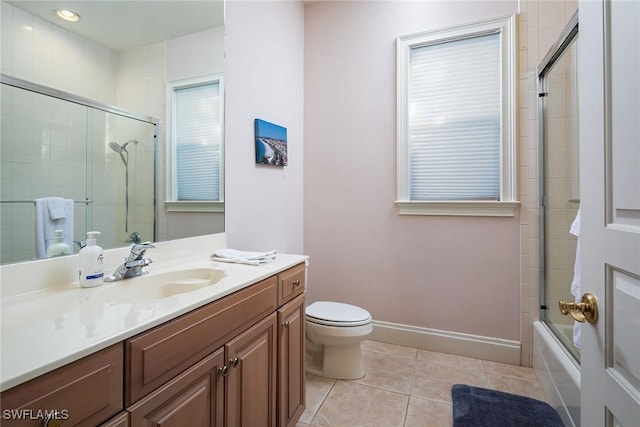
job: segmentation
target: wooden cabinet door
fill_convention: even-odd
[[[227,378],[227,403],[226,412],[227,418],[226,427],[276,427],[276,359],[277,355],[276,340],[276,313],[274,312],[226,345],[227,364],[229,368]]]
[[[278,344],[279,348],[278,361],[278,427],[284,427],[295,426],[298,420],[304,411],[305,407],[305,302],[304,295],[300,295],[282,307],[278,311]]]
[[[221,375],[224,364],[224,349],[221,348],[215,352],[136,403],[129,408],[131,427],[159,427],[174,426],[207,427],[211,426],[220,427],[224,426],[224,381]]]

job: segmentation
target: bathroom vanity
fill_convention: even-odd
[[[279,254],[275,263],[258,266],[218,263],[207,259],[173,264],[151,272],[147,277],[161,279],[136,282],[136,278],[91,289],[77,289],[71,286],[3,299],[3,332],[8,331],[14,321],[23,325],[24,348],[18,348],[19,333],[3,337],[3,360],[6,350],[10,361],[24,366],[14,367],[3,361],[2,384],[1,400],[3,425],[42,425],[45,418],[62,421],[62,425],[105,426],[187,425],[194,426],[294,426],[304,410],[305,401],[304,362],[304,304],[306,257]],[[152,286],[182,271],[187,275],[208,268],[216,271],[211,283],[184,293],[177,292],[175,283],[170,284],[168,296],[152,292],[151,300],[140,295],[139,287]],[[40,319],[12,318],[28,305],[39,311],[47,303],[51,310],[61,310],[61,316],[42,314]],[[39,325],[42,332],[39,342],[31,342]],[[65,324],[76,317],[85,328]],[[52,349],[50,333],[62,340]],[[174,280],[177,284],[193,285],[194,280]],[[33,358],[28,354],[31,350],[45,353]],[[91,316],[83,315],[82,310],[99,311]],[[87,337],[94,344],[86,345]],[[26,355],[20,362],[20,352]]]

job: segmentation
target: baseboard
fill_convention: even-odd
[[[520,365],[520,351],[521,343],[517,341],[433,329],[373,320],[374,331],[366,338],[373,340],[387,343],[452,354],[515,365]]]

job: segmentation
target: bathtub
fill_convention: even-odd
[[[580,427],[580,368],[576,361],[572,358],[564,347],[549,328],[543,322],[537,321],[533,323],[533,367],[549,398],[549,403],[558,411],[566,427]],[[572,326],[568,326],[567,334],[571,334]]]

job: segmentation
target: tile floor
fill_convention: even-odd
[[[361,346],[366,373],[364,378],[352,381],[334,380],[307,375],[307,407],[296,427],[450,427],[452,423],[452,414],[450,389],[453,384],[462,383],[499,390],[545,400],[544,392],[532,368],[515,366],[371,341],[363,341]]]

